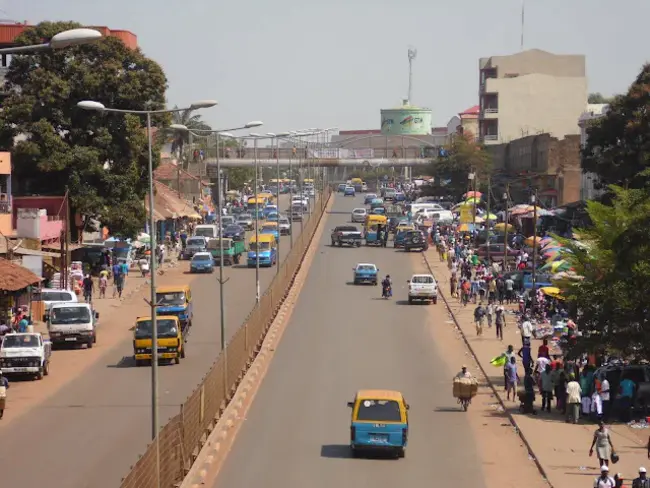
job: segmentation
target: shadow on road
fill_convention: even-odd
[[[338,459],[344,459],[353,458],[352,453],[349,444],[343,445],[333,444],[321,445],[321,457],[327,458]]]
[[[435,407],[434,411],[436,412],[445,413],[464,413],[459,405],[454,407]]]

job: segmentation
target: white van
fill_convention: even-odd
[[[417,212],[423,209],[440,211],[445,210],[441,205],[434,203],[411,203],[409,208],[412,214],[412,215],[416,215]]]
[[[219,235],[218,225],[207,224],[196,225],[193,237],[217,238]]]
[[[81,345],[86,344],[88,348],[92,348],[96,341],[96,327],[99,314],[93,310],[89,303],[60,303],[52,305],[48,319],[47,325],[50,340],[54,346],[66,343],[67,344]]]
[[[62,303],[78,303],[78,296],[71,290],[43,288],[40,293],[40,297],[35,296],[36,302],[40,298],[44,306],[44,319],[46,322],[49,312],[52,305]]]

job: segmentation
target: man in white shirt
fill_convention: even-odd
[[[594,482],[594,488],[615,488],[616,486],[615,480],[609,476],[609,470],[608,466],[604,465],[601,468],[601,476],[597,477]]]
[[[533,330],[533,326],[527,316],[524,316],[520,328],[521,333],[522,337],[522,345],[529,345],[532,338]]]
[[[602,421],[607,422],[609,418],[611,410],[610,384],[605,376],[602,381],[600,387],[600,391],[599,393],[602,406]]]

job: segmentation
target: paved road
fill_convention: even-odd
[[[360,197],[353,199],[337,197],[317,253],[295,309],[266,376],[217,479],[212,486],[222,488],[256,487],[279,488],[382,487],[394,486],[415,487],[431,485],[484,487],[483,478],[471,431],[450,394],[451,378],[456,371],[450,371],[441,357],[446,352],[436,347],[429,328],[448,320],[444,306],[406,305],[406,281],[415,270],[424,271],[420,253],[407,254],[389,249],[365,248],[333,248],[329,246],[329,228],[348,222],[350,210],[360,204]],[[350,459],[348,451],[350,412],[346,405],[360,388],[384,388],[401,390],[410,404],[411,434],[405,460]],[[394,284],[394,298],[389,301],[380,299],[380,287],[350,285],[353,266],[358,262],[374,262],[380,269],[381,275],[390,274]],[[452,357],[451,362],[458,363],[464,359]]]
[[[39,384],[44,385],[65,371],[84,371],[19,419],[0,425],[0,438],[6,440],[0,452],[2,486],[69,488],[115,488],[131,466],[144,451],[150,436],[150,368],[135,368],[132,359],[132,341],[129,329],[138,315],[148,314],[146,303],[138,301],[129,309],[118,308],[111,317],[103,317],[96,347],[91,350],[55,351],[51,376]],[[167,273],[163,279],[168,284],[191,282],[195,307],[194,324],[187,346],[187,358],[179,365],[161,366],[160,371],[160,418],[162,423],[179,411],[179,406],[193,390],[214,361],[220,344],[219,325],[219,286],[217,282],[218,271],[213,275],[190,275],[184,271]],[[226,268],[225,276],[230,278],[225,287],[227,310],[227,332],[230,337],[247,316],[255,301],[255,270],[242,267]],[[84,353],[97,354],[102,347],[102,333],[108,328],[121,328],[121,339],[89,365],[84,360]],[[263,293],[275,274],[275,269],[261,268],[261,289]],[[283,259],[289,251],[289,237],[282,237],[280,249]],[[16,383],[10,394],[20,394],[21,383]],[[294,225],[294,236],[299,234],[301,227],[298,223]],[[37,395],[38,384],[27,384]],[[287,199],[283,196],[280,209],[285,209]],[[189,269],[189,264],[183,262],[183,270]]]

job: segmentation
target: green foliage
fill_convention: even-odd
[[[588,103],[591,104],[609,104],[615,98],[613,97],[608,98],[604,96],[599,92],[594,92],[596,93],[590,93],[588,96]]]
[[[588,202],[588,212],[593,222],[593,228],[579,229],[580,243],[569,240],[562,241],[571,252],[565,258],[584,279],[563,283],[568,297],[579,309],[578,324],[581,330],[587,333],[585,337],[580,338],[573,353],[602,350],[628,357],[650,359],[650,350],[646,347],[650,340],[650,327],[647,300],[650,295],[650,194],[643,190],[628,190],[613,186],[611,190],[614,196],[611,206],[596,202]]]
[[[440,187],[441,181],[451,180],[449,184],[444,187],[447,193],[459,198],[467,191],[468,175],[474,171],[479,186],[481,181],[486,181],[491,169],[492,162],[490,153],[482,146],[476,143],[469,136],[455,135],[444,148],[447,154],[446,156],[440,156],[432,162],[428,172],[434,177],[436,187]]]
[[[645,65],[625,95],[618,96],[610,102],[609,112],[603,117],[592,121],[587,130],[588,140],[582,152],[582,167],[585,172],[595,173],[602,188],[608,188],[610,184],[630,188],[642,188],[650,182],[647,174],[643,172],[649,166],[650,158],[650,79],[650,65]]]
[[[255,170],[252,168],[226,168],[229,185],[230,188],[241,190],[247,183],[252,183],[255,177]]]
[[[186,110],[181,112],[174,112],[172,115],[172,124],[176,124],[183,125],[192,131],[211,130],[212,128],[202,120],[200,115],[194,114],[194,110]],[[172,146],[171,151],[174,152],[178,150],[182,155],[185,144],[189,142],[190,135],[188,131],[181,130],[171,131],[168,137],[171,139]],[[200,138],[199,141],[207,141],[207,138]],[[178,105],[173,108],[178,108]]]
[[[160,66],[137,50],[130,50],[117,38],[107,37],[96,43],[24,56],[14,56],[6,77],[6,87],[11,92],[4,101],[0,119],[0,145],[12,152],[13,172],[17,194],[63,195],[68,190],[73,215],[79,213],[86,217],[97,217],[116,235],[134,236],[142,226],[145,218],[143,201],[148,187],[148,147],[145,121],[140,116],[85,111],[75,105],[80,100],[96,100],[111,108],[134,110],[165,107],[166,78]],[[26,31],[16,40],[20,44],[37,44],[61,31],[82,26],[71,22],[44,22]],[[168,123],[168,117],[158,116],[153,119],[154,126]],[[14,137],[20,134],[26,138],[14,144]],[[159,150],[153,150],[156,166],[159,158]]]

